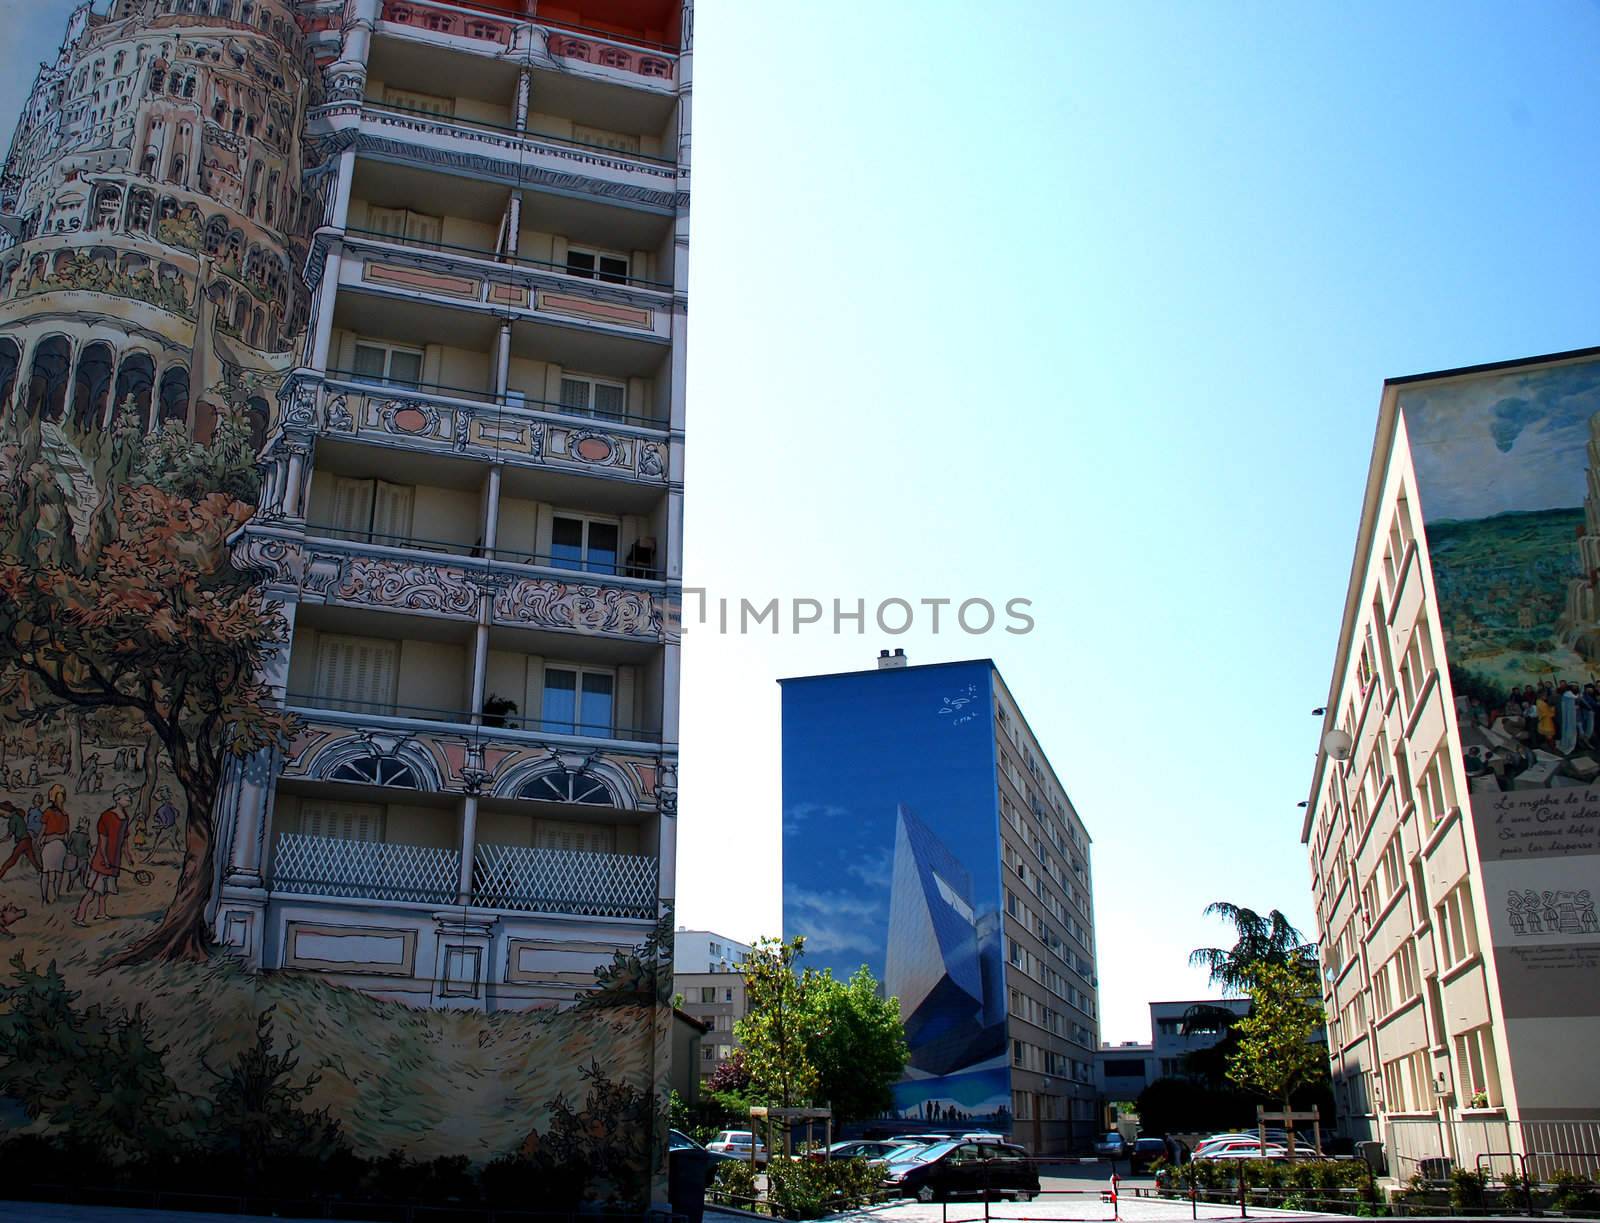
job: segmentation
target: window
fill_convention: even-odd
[[[727,987],[724,992],[724,1002],[730,1003],[733,1002],[733,991],[731,987]]]
[[[1418,805],[1424,827],[1429,833],[1440,823],[1457,804],[1457,799],[1452,772],[1449,767],[1448,753],[1444,750],[1445,742],[1442,738],[1417,784]]]
[[[1013,1040],[1013,1065],[1019,1067],[1024,1067],[1026,1059],[1025,1046],[1023,1042],[1019,1040]]]
[[[453,98],[397,89],[385,86],[383,94],[384,104],[397,108],[451,118],[454,114],[455,102]]]
[[[399,643],[375,639],[329,635],[321,636],[318,647],[316,678],[316,696],[320,703],[332,708],[360,712],[393,714]]]
[[[335,477],[331,532],[336,538],[383,543],[394,543],[410,539],[415,491],[411,486],[395,484],[380,480]]]
[[[1447,969],[1463,962],[1477,954],[1479,945],[1472,908],[1470,884],[1464,882],[1450,891],[1443,902],[1437,906],[1439,938],[1442,966]]]
[[[561,379],[561,406],[569,413],[612,420],[622,420],[626,414],[626,387],[623,383],[609,381],[578,375],[564,375]]]
[[[359,381],[389,386],[417,387],[420,382],[424,355],[421,349],[393,345],[378,341],[360,340],[355,345],[353,376]]]
[[[640,151],[639,136],[574,124],[572,130],[572,139],[579,143],[637,155]]]
[[[623,254],[569,246],[566,263],[566,271],[571,275],[614,283],[626,283],[629,278],[629,257]]]
[[[615,851],[615,829],[609,825],[594,825],[572,822],[540,821],[536,826],[536,844],[538,848],[575,852],[610,853]]]
[[[701,987],[700,994],[701,994],[700,1001],[703,1003],[713,1003],[715,1000],[715,991],[714,987]]]
[[[384,807],[379,804],[318,801],[302,801],[300,812],[300,829],[304,835],[351,841],[382,841],[384,831]]]
[[[443,218],[396,208],[384,208],[373,206],[368,209],[368,228],[398,242],[423,246],[436,246],[441,242]]]
[[[1413,629],[1407,649],[1400,666],[1400,677],[1405,708],[1408,714],[1413,710],[1434,667],[1434,656],[1429,628],[1424,616],[1420,616]]]
[[[1480,1107],[1497,1108],[1502,1106],[1501,1088],[1490,1028],[1485,1025],[1455,1036],[1455,1045],[1457,1071],[1461,1088],[1459,1103],[1465,1107]]]
[[[1168,1018],[1157,1020],[1157,1030],[1159,1035],[1171,1037],[1181,1035],[1182,1021],[1177,1019]]]
[[[616,522],[557,513],[552,524],[551,561],[558,567],[605,574],[617,574],[620,527]],[[719,954],[713,944],[712,955]]]
[[[611,672],[577,668],[547,666],[544,671],[542,715],[543,729],[560,733],[585,734],[609,737],[614,733],[614,699],[615,677]]]

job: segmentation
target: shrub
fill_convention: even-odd
[[[1551,1208],[1566,1213],[1582,1212],[1587,1213],[1600,1212],[1600,1190],[1588,1179],[1565,1169],[1555,1170],[1551,1177],[1553,1192]]]
[[[757,1170],[749,1161],[720,1161],[717,1167],[714,1184],[717,1190],[733,1198],[752,1199],[756,1196],[756,1186]]]

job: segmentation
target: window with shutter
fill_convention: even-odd
[[[368,228],[396,241],[414,245],[435,246],[439,244],[442,234],[442,217],[420,213],[400,208],[385,208],[373,206],[368,209]]]
[[[379,714],[393,714],[398,651],[398,643],[376,639],[325,635],[319,643],[316,694],[319,702],[331,708]]]
[[[359,340],[355,347],[352,375],[360,381],[392,386],[416,387],[420,382],[424,354],[421,349],[411,348],[370,340]]]
[[[340,477],[335,480],[332,533],[337,538],[356,540],[366,538],[372,521],[374,490],[374,481]]]
[[[339,477],[335,481],[332,534],[338,538],[398,545],[410,539],[412,527],[415,489],[411,486],[392,483],[380,480]]]
[[[384,807],[378,804],[308,800],[301,803],[301,830],[304,835],[354,841],[382,841],[384,836]]]
[[[573,139],[580,143],[635,155],[640,152],[640,141],[639,136],[575,124],[573,124]]]
[[[411,486],[395,484],[380,480],[375,482],[371,536],[374,542],[394,544],[407,540],[411,537],[415,489]]]
[[[455,103],[453,98],[385,87],[383,99],[386,104],[403,109],[445,117],[453,117],[455,110]]]
[[[563,375],[561,382],[561,401],[563,408],[574,414],[620,420],[626,416],[626,384],[577,375]]]
[[[552,732],[609,737],[614,733],[614,697],[615,677],[612,672],[578,668],[547,666],[544,672],[543,697],[543,728]]]
[[[568,246],[566,270],[568,274],[585,278],[594,278],[613,283],[626,283],[629,277],[629,257],[623,253],[601,251],[589,248]]]
[[[536,827],[536,840],[538,847],[577,852],[611,853],[615,848],[615,829],[610,826],[594,826],[572,822],[540,821]]]

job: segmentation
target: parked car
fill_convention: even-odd
[[[768,1161],[768,1152],[766,1146],[750,1131],[725,1130],[718,1133],[716,1139],[706,1145],[707,1150],[714,1153],[723,1153],[747,1161],[751,1158],[753,1148],[755,1162],[759,1165],[765,1165]]]
[[[1114,1160],[1124,1158],[1128,1155],[1128,1145],[1126,1140],[1120,1132],[1113,1131],[1106,1134],[1093,1145],[1096,1155],[1102,1158]]]
[[[860,1158],[872,1161],[886,1161],[889,1156],[895,1152],[905,1149],[902,1144],[890,1141],[864,1140],[848,1140],[837,1142],[827,1148],[811,1151],[810,1159],[821,1161],[837,1159]]]
[[[1136,1139],[1129,1154],[1130,1166],[1130,1175],[1146,1170],[1158,1160],[1166,1160],[1170,1162],[1170,1153],[1165,1140],[1161,1138],[1141,1137]]]
[[[738,1162],[738,1156],[718,1151],[712,1151],[697,1142],[689,1136],[673,1128],[669,1133],[669,1152],[681,1150],[696,1150],[705,1152],[708,1157],[706,1165],[706,1183],[708,1187],[713,1183],[717,1169],[723,1162]]]
[[[950,1141],[933,1145],[887,1165],[884,1182],[892,1190],[925,1203],[960,1196],[1011,1196],[1026,1202],[1040,1191],[1037,1171],[1023,1148],[1008,1144]]]

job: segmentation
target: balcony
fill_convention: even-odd
[[[401,241],[373,230],[347,229],[344,256],[341,262],[341,289],[422,296],[444,306],[489,311],[497,318],[515,317],[552,326],[592,328],[637,340],[671,341],[672,302],[669,285],[627,276],[612,282],[572,275],[563,264],[439,242]]]
[[[472,890],[463,902],[471,908],[614,918],[652,918],[657,910],[658,864],[650,855],[584,852],[479,843],[472,858]],[[277,836],[271,882],[274,892],[440,906],[460,904],[461,851],[387,842],[348,840],[286,832]]]
[[[423,167],[450,166],[475,177],[536,190],[575,193],[630,208],[672,216],[679,205],[678,169],[674,159],[624,151],[575,139],[523,130],[502,122],[447,115],[369,99],[327,104],[312,115],[312,135],[353,134],[357,153],[404,159]]]
[[[498,396],[492,392],[430,382],[379,387],[336,368],[323,377],[317,421],[321,434],[438,455],[453,454],[530,469],[555,470],[660,486],[667,484],[670,458],[665,419],[624,413],[619,417],[578,415],[569,407],[517,391]]]

